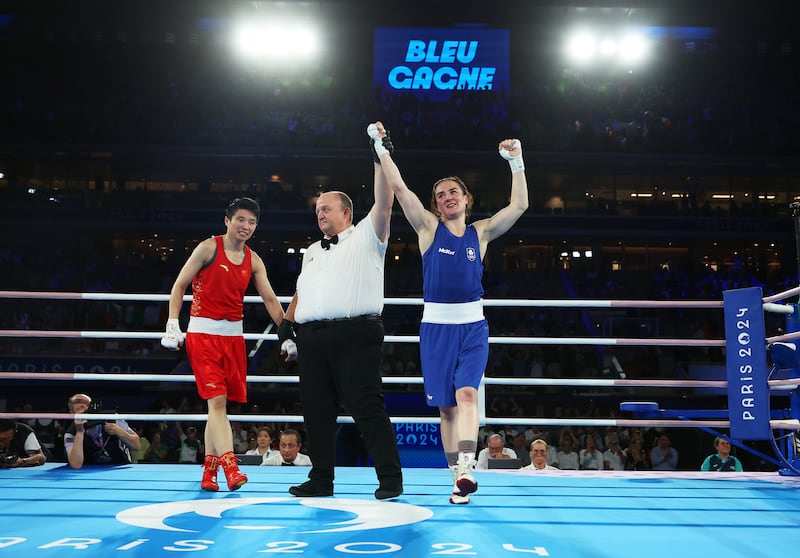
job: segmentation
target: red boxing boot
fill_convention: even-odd
[[[216,479],[219,465],[219,460],[218,456],[212,455],[206,455],[203,466],[203,473],[201,483],[201,487],[203,490],[215,492],[219,490],[219,486]]]
[[[236,458],[232,451],[228,451],[219,457],[219,462],[222,467],[227,480],[228,487],[232,491],[237,490],[247,483],[248,477],[238,469],[238,458]]]

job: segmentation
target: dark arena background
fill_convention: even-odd
[[[800,376],[797,353],[800,241],[799,2],[745,0],[432,2],[174,0],[45,2],[0,0],[0,417],[31,423],[48,454],[47,465],[0,469],[0,556],[253,556],[275,552],[305,555],[629,557],[782,556],[796,554],[800,537]],[[604,452],[610,439],[654,449],[665,434],[679,457],[675,470],[477,470],[480,489],[465,507],[448,504],[452,481],[442,454],[437,412],[424,404],[418,346],[423,274],[416,235],[395,203],[386,262],[383,387],[404,465],[405,494],[386,503],[373,500],[374,474],[345,408],[340,419],[335,497],[293,498],[286,488],[304,480],[307,470],[243,465],[251,480],[237,493],[200,491],[200,465],[177,463],[181,436],[191,425],[202,431],[206,413],[184,353],[161,349],[169,290],[186,258],[201,240],[224,231],[224,208],[237,196],[255,197],[263,211],[250,247],[260,255],[282,304],[292,297],[305,248],[321,237],[312,208],[323,191],[343,190],[354,200],[357,221],[372,205],[372,160],[365,126],[379,119],[390,129],[404,179],[425,203],[432,184],[443,176],[460,175],[476,197],[471,220],[489,216],[508,202],[511,174],[496,150],[499,140],[521,139],[531,206],[511,230],[491,244],[484,261],[485,310],[492,343],[481,396],[481,447],[494,432],[523,458],[532,439],[545,437],[555,449],[568,434],[582,447],[588,437]],[[249,370],[248,403],[229,405],[238,454],[252,448],[258,427],[303,429],[296,364],[281,361],[274,326],[253,289],[244,308]],[[167,456],[140,455],[132,465],[69,468],[63,457],[68,398],[78,391],[93,395],[100,418],[124,417],[144,438],[166,440]],[[717,436],[729,439],[745,471],[737,473],[700,472]],[[733,384],[732,365],[742,358],[743,327],[758,348],[745,385]],[[760,317],[744,324],[730,317],[741,294]],[[754,404],[760,413],[760,435],[736,429]],[[750,396],[750,371],[764,396]]]

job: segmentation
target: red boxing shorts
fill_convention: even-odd
[[[227,400],[244,403],[247,401],[247,363],[245,342],[243,336],[223,336],[203,333],[187,332],[186,337],[186,347],[188,358],[196,380],[198,393],[202,399],[207,400],[220,395],[227,395]]]

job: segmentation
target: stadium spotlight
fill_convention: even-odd
[[[319,53],[319,34],[308,24],[272,21],[269,22],[241,24],[234,29],[233,41],[235,49],[238,55],[247,60],[254,61],[283,62],[288,65],[292,65],[298,62],[310,60]]]
[[[601,31],[585,28],[571,32],[566,36],[565,51],[568,62],[578,67],[597,63],[596,69],[611,68],[621,66],[628,70],[643,63],[647,57],[648,43],[642,33],[636,31],[605,28]]]
[[[566,51],[568,59],[575,63],[582,64],[588,64],[594,57],[596,49],[596,42],[594,37],[588,30],[575,31],[567,40],[566,45]]]
[[[639,64],[643,62],[647,55],[647,43],[641,34],[633,33],[628,33],[623,38],[620,44],[620,60],[624,63],[629,64]]]

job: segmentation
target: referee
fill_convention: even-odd
[[[402,472],[394,430],[384,405],[380,372],[384,331],[381,316],[384,297],[384,261],[388,241],[391,210],[394,198],[385,182],[380,167],[376,162],[374,190],[375,202],[366,218],[353,226],[353,203],[345,193],[336,191],[321,193],[316,204],[317,223],[325,238],[310,245],[304,256],[295,294],[287,310],[287,319],[279,334],[281,342],[290,336],[289,319],[295,323],[300,381],[300,394],[312,465],[307,482],[289,489],[290,494],[300,497],[332,496],[333,491],[337,420],[341,405],[355,420],[376,470],[379,486],[375,493],[377,499],[393,498],[402,494]]]

